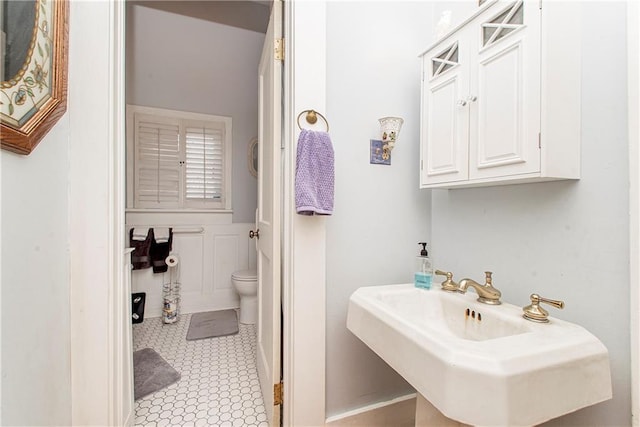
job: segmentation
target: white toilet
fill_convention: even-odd
[[[240,297],[240,311],[239,322],[245,324],[255,324],[257,320],[257,274],[256,270],[243,270],[234,272],[231,277],[233,285]]]

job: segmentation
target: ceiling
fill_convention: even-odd
[[[271,5],[272,1],[244,1],[240,0],[234,1],[161,0],[133,0],[127,2],[134,5],[139,5],[167,12],[209,21],[253,31],[258,32],[265,33],[268,25]]]

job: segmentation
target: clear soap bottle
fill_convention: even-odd
[[[433,269],[431,261],[428,256],[428,252],[426,248],[427,242],[421,242],[418,244],[423,246],[420,252],[420,255],[416,257],[416,269],[414,275],[414,284],[416,288],[430,289],[432,283]]]

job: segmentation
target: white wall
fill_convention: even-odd
[[[431,35],[430,27],[432,6],[429,2],[367,2],[365,12],[362,2],[327,2],[327,112],[336,159],[335,214],[327,219],[327,252],[326,413],[328,417],[374,402],[413,392],[412,388],[383,361],[345,328],[348,300],[353,291],[361,286],[412,282],[415,257],[418,253],[418,241],[432,242],[429,227],[430,191],[418,191],[419,143],[420,63],[417,56],[424,48]],[[387,116],[401,116],[405,121],[392,156],[391,166],[369,165],[369,139],[380,139],[378,119]]]
[[[626,6],[624,2],[575,2],[575,11],[584,18],[582,81],[582,177],[580,181],[432,192],[432,227],[435,263],[441,267],[454,272],[456,278],[470,277],[481,280],[486,269],[494,272],[494,285],[503,292],[503,301],[526,306],[531,293],[565,301],[565,310],[550,309],[552,315],[584,326],[604,343],[610,353],[614,399],[551,421],[547,425],[621,426],[630,424],[629,263],[628,173],[626,55]]]
[[[1,231],[2,292],[1,320],[2,378],[1,425],[71,425],[70,322],[69,248],[68,223],[69,114],[63,116],[29,156],[18,155],[4,151],[0,152],[2,216]]]
[[[258,83],[257,70],[264,38],[264,34],[135,5],[128,8],[127,31],[127,103],[162,108],[195,112],[233,117],[233,222],[254,223],[257,197],[257,180],[248,172],[247,153],[250,138],[257,137],[258,115]]]

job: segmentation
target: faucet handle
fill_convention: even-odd
[[[485,274],[485,284],[488,285],[492,285],[492,272],[490,271],[486,271]]]
[[[453,277],[453,273],[451,272],[447,272],[437,269],[436,269],[434,273],[437,275],[445,276],[448,278],[446,279],[451,279]]]
[[[530,296],[531,304],[523,308],[523,317],[528,320],[543,323],[549,322],[548,317],[548,311],[540,307],[540,303],[545,303],[560,309],[564,309],[564,302],[559,300],[553,300],[541,297],[537,294],[531,294]]]
[[[440,270],[435,270],[435,274],[437,275],[446,276],[446,280],[442,282],[441,286],[444,291],[454,292],[458,292],[458,285],[452,280],[453,276],[453,272],[447,272]]]

